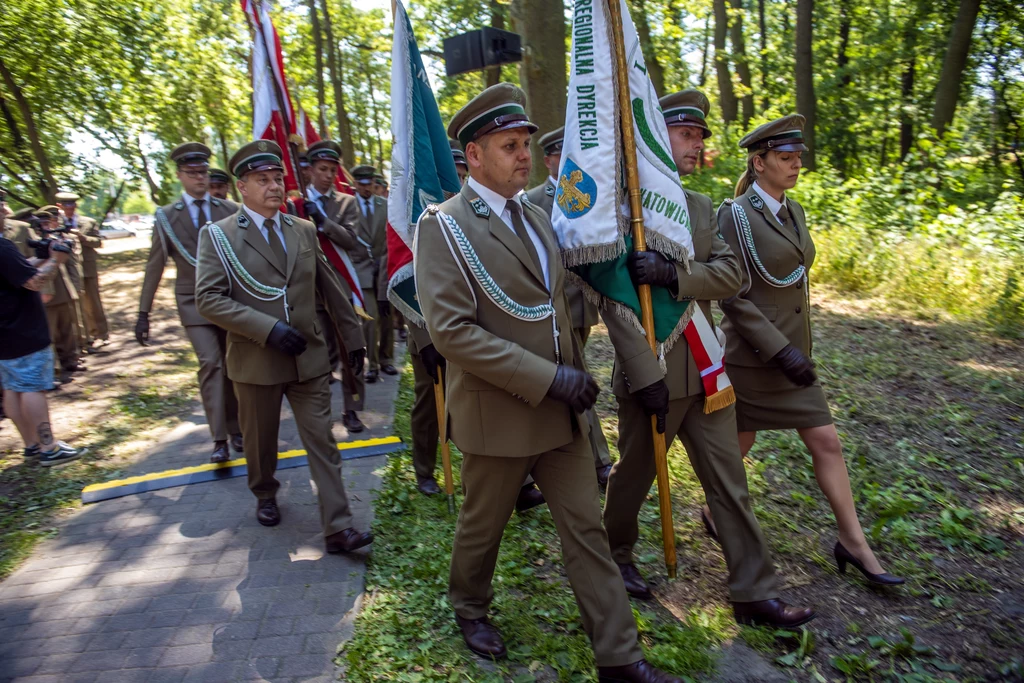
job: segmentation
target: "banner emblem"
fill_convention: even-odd
[[[562,172],[555,195],[557,206],[568,219],[577,219],[588,213],[595,203],[597,196],[597,186],[594,180],[579,167],[572,159],[567,157],[562,163]]]

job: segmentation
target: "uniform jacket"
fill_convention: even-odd
[[[532,456],[572,442],[574,419],[568,406],[546,396],[557,370],[551,318],[528,322],[514,318],[497,306],[467,269],[460,252],[451,253],[436,216],[427,214],[420,224],[414,257],[417,292],[431,342],[447,360],[446,405],[451,439],[462,451],[474,454],[508,457]],[[551,288],[550,293],[521,240],[467,184],[460,193],[440,205],[440,209],[454,219],[465,234],[486,271],[505,294],[518,304],[531,307],[554,302],[563,363],[582,369],[581,355],[575,346],[568,301],[565,295],[565,275],[550,222],[545,212],[523,201],[524,216],[543,239],[548,253]],[[587,429],[587,420],[577,417],[579,429]]]
[[[158,218],[153,229],[151,250],[146,267],[139,308],[140,312],[150,312],[154,298],[165,268],[168,257],[173,258],[177,271],[175,294],[179,317],[183,326],[204,325],[211,323],[196,311],[195,290],[196,275],[195,270],[178,251],[171,239],[164,234]],[[179,200],[162,208],[173,231],[184,248],[195,256],[198,243],[198,232],[183,199]],[[208,208],[211,219],[216,222],[236,213],[240,207],[232,201],[211,198]]]
[[[613,391],[616,396],[624,397],[663,378],[667,384],[672,400],[705,393],[703,385],[685,337],[680,336],[666,356],[667,374],[663,372],[643,333],[613,312],[606,310],[603,315],[616,355],[613,371]],[[676,264],[678,279],[678,299],[695,298],[709,322],[713,322],[710,301],[734,295],[738,291],[740,283],[740,264],[737,256],[722,238],[712,220],[712,204],[710,198],[698,193],[686,191],[689,213],[693,230],[694,260],[690,262],[690,274],[682,264]]]
[[[35,257],[35,250],[28,246],[27,240],[38,240],[38,236],[28,223],[7,218],[4,223],[4,236],[15,244],[22,255],[27,259]]]
[[[82,273],[83,277],[98,277],[97,264],[97,249],[103,245],[99,230],[99,224],[93,218],[77,215],[77,240],[81,246],[82,255],[81,259]]]
[[[208,227],[200,232],[195,292],[198,313],[227,331],[226,363],[229,378],[236,382],[265,385],[307,381],[330,372],[327,342],[316,312],[316,298],[321,297],[329,314],[340,331],[346,352],[364,347],[360,322],[337,276],[321,250],[314,223],[286,214],[280,215],[287,261],[284,272],[279,268],[267,241],[242,208],[235,213],[217,222],[245,270],[261,284],[286,289],[289,321],[285,321],[285,300],[262,301],[251,296],[231,280],[216,251]],[[266,340],[277,321],[286,322],[305,336],[308,346],[302,354],[293,357],[266,345]]]
[[[791,344],[810,357],[812,344],[806,286],[803,280],[784,288],[772,287],[760,277],[752,263],[743,268],[742,288],[737,296],[723,299],[720,304],[725,316],[723,327],[727,337],[726,361],[729,366],[758,367],[777,367],[776,361],[771,360],[785,345]],[[770,275],[781,280],[802,265],[809,270],[815,259],[815,248],[808,231],[804,210],[796,201],[787,198],[788,206],[799,232],[782,226],[751,187],[745,194],[734,200],[745,212],[749,222],[756,252]],[[720,231],[733,250],[739,255],[739,236],[730,205],[727,201],[718,208],[718,223]]]
[[[372,216],[363,217],[360,197],[353,197],[356,215],[355,245],[347,250],[358,275],[361,289],[375,289],[380,262],[386,255],[387,201],[379,196],[372,196],[371,200],[374,207]]]
[[[599,319],[597,306],[587,300],[582,291],[567,279],[565,289],[569,301],[574,328],[588,328],[597,324]],[[530,202],[541,209],[550,218],[553,206],[555,187],[549,177],[544,183],[528,191],[527,195]]]

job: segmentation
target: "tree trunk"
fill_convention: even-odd
[[[222,130],[218,130],[218,135],[221,151],[221,160],[224,165],[224,169],[230,174],[231,172],[227,167],[230,159],[225,136]],[[238,190],[234,182],[228,182],[232,198],[236,203],[240,201]]]
[[[511,17],[513,30],[522,36],[524,51],[523,60],[520,66],[520,82],[527,96],[527,106],[530,119],[537,124],[541,135],[563,126],[565,121],[567,82],[566,67],[564,7],[562,0],[514,0],[511,6]],[[543,152],[538,145],[539,135],[533,136],[532,149],[534,159],[530,181],[531,186],[539,184],[547,177],[548,171],[542,162]]]
[[[382,172],[383,154],[383,137],[377,104],[374,93],[375,89],[370,68],[365,58],[361,64],[366,80],[370,98],[373,126],[376,133],[378,154],[375,166]],[[372,145],[367,151],[372,158],[373,150]]]
[[[505,31],[505,21],[504,12],[502,7],[498,0],[489,0],[489,5],[491,16],[490,27]],[[485,87],[490,87],[499,83],[502,79],[502,65],[495,66],[484,69]],[[564,35],[560,44],[564,44]]]
[[[856,138],[851,120],[848,89],[852,82],[852,78],[849,72],[849,61],[848,50],[852,19],[852,0],[840,0],[839,46],[837,56],[837,65],[840,76],[838,87],[838,97],[837,106],[840,124],[837,128],[833,157],[836,168],[843,177],[848,177],[851,162],[856,156]]]
[[[726,50],[726,38],[728,31],[728,17],[725,0],[713,0],[713,8],[715,20],[714,41],[716,71],[720,94],[720,101],[724,123],[728,124],[736,120],[738,104],[731,79],[728,64],[728,56]]]
[[[809,151],[803,153],[803,166],[812,171],[815,167],[815,151],[816,100],[813,77],[813,54],[812,49],[814,0],[797,0],[795,72],[797,112],[805,117],[804,139]]]
[[[744,10],[742,0],[729,0],[734,11],[730,29],[733,62],[743,88],[742,103],[742,118],[744,129],[748,126],[750,120],[753,116],[753,93],[750,69],[745,49],[745,41],[743,29],[743,14]]]
[[[982,0],[960,0],[959,11],[951,31],[941,73],[937,85],[932,124],[940,138],[943,136],[948,126],[953,120],[959,96],[963,73],[971,47],[973,33]]]
[[[698,84],[700,88],[704,87],[706,82],[707,70],[708,53],[710,41],[711,25],[711,21],[712,13],[710,11],[706,17],[703,39],[701,69]]]
[[[758,0],[759,32],[759,39],[762,95],[761,106],[762,113],[767,110],[769,106],[770,96],[768,84],[767,33],[765,6],[765,0]]]
[[[903,34],[903,53],[904,65],[901,77],[900,139],[900,161],[903,161],[912,148],[914,139],[913,119],[911,115],[916,72],[917,16],[916,12],[908,21]]]
[[[318,133],[322,139],[329,139],[329,133],[327,125],[325,95],[323,47],[323,37],[321,31],[319,17],[316,7],[316,0],[307,0],[314,46],[318,112],[317,110]]]
[[[648,74],[659,96],[665,95],[663,70],[652,42],[646,9],[646,0],[629,0],[628,4],[630,7],[637,33]]]
[[[54,197],[57,191],[57,184],[52,173],[47,155],[36,128],[34,116],[28,101],[23,92],[4,62],[0,57],[0,75],[6,87],[14,98],[19,109],[32,152],[40,172],[39,187],[40,194],[50,203],[55,201]]]
[[[148,187],[152,201],[158,206],[165,204],[166,202],[160,187],[155,181],[150,171],[148,159],[141,149],[141,144],[139,140],[135,140],[134,151],[141,163],[144,178]]]
[[[324,16],[324,27],[327,44],[328,69],[330,71],[335,103],[339,140],[343,154],[343,165],[350,166],[355,165],[355,151],[349,116],[345,107],[343,88],[344,79],[342,59],[333,35],[332,25],[327,0],[321,0],[321,10]]]

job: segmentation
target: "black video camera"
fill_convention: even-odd
[[[50,258],[51,245],[54,252],[55,251],[67,254],[72,254],[72,247],[68,240],[58,237],[45,237],[38,240],[27,239],[26,242],[27,246],[35,250],[35,254],[36,258],[45,260]],[[65,232],[62,230],[56,230],[54,231],[42,231],[46,234]]]

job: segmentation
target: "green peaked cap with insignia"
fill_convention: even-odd
[[[175,162],[177,166],[207,166],[209,159],[212,155],[210,148],[203,144],[198,142],[185,142],[174,148],[170,153],[170,159]]]
[[[282,151],[279,145],[271,140],[256,140],[241,147],[232,157],[228,164],[236,178],[243,178],[248,172],[275,170],[283,171],[282,156]]]
[[[560,154],[562,150],[564,135],[564,126],[549,132],[540,137],[538,143],[545,155]]]
[[[466,159],[465,154],[459,142],[453,139],[449,139],[449,143],[453,159],[456,165],[460,164],[464,166],[468,169],[468,163]]]
[[[210,182],[230,183],[230,177],[226,171],[216,168],[209,168],[209,178]]]
[[[705,121],[710,109],[710,103],[707,97],[699,90],[691,88],[664,96],[659,101],[665,121],[667,126],[690,126],[703,129],[702,137],[706,139],[713,134]]]
[[[484,90],[458,111],[449,124],[447,132],[450,137],[457,138],[463,146],[486,135],[503,130],[526,127],[532,135],[538,130],[537,126],[529,120],[525,110],[526,98],[524,91],[517,86],[507,83],[499,83]]]
[[[342,150],[340,146],[336,141],[330,140],[320,140],[310,145],[306,153],[307,160],[311,164],[319,160],[325,160],[341,164]]]
[[[378,173],[375,167],[371,165],[360,165],[352,168],[350,172],[357,182],[362,185],[371,184],[374,182],[374,176]]]
[[[751,154],[755,154],[764,151],[807,151],[803,136],[803,129],[806,121],[804,116],[797,114],[792,114],[774,120],[759,126],[741,139],[739,145]]]

